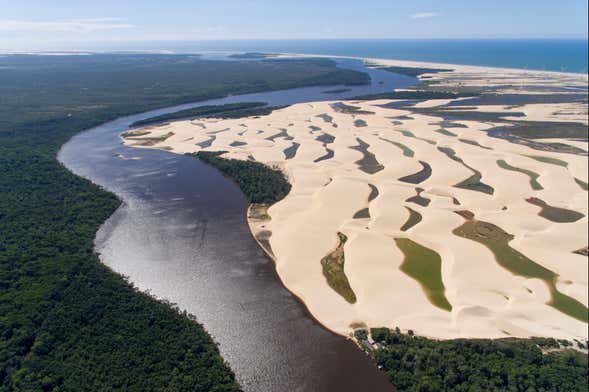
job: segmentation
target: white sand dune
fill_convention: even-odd
[[[454,211],[469,210],[477,219],[496,225],[512,235],[511,247],[557,275],[556,289],[587,307],[588,303],[588,258],[572,252],[587,245],[588,194],[575,180],[587,181],[588,156],[534,150],[527,146],[488,136],[484,130],[494,127],[492,122],[458,121],[464,128],[446,128],[457,136],[439,132],[441,116],[379,107],[388,100],[349,103],[376,114],[352,115],[335,111],[329,102],[294,105],[262,117],[231,120],[205,119],[177,122],[149,129],[150,135],[126,139],[126,144],[141,147],[141,138],[174,134],[149,148],[165,148],[177,153],[225,150],[225,158],[246,159],[251,156],[257,161],[282,167],[293,186],[288,197],[267,209],[270,220],[249,220],[254,234],[263,229],[271,232],[270,243],[279,276],[288,289],[303,300],[312,314],[329,329],[344,335],[349,334],[355,325],[399,327],[423,335],[438,338],[470,337],[543,336],[570,339],[588,339],[587,324],[550,305],[551,295],[549,285],[543,280],[514,274],[499,264],[490,250],[483,244],[452,234],[466,220]],[[524,86],[519,92],[538,86],[558,88],[569,85],[587,85],[586,78],[568,74],[491,69],[481,67],[450,66],[455,72],[430,75],[444,85],[495,86],[513,84]],[[441,258],[441,277],[451,312],[436,306],[429,300],[420,283],[401,270],[404,257],[394,238],[407,238],[438,253]],[[532,104],[513,109],[500,105],[477,106],[476,111],[523,112],[529,121],[586,121],[587,106],[571,105]],[[357,300],[352,305],[328,285],[322,271],[321,259],[338,245],[338,232],[346,234],[344,271]],[[538,198],[552,206],[576,211],[586,216],[576,222],[556,223],[538,215],[541,208],[525,200],[532,197]],[[362,171],[358,163],[365,155],[352,147],[360,145],[358,139],[369,145],[368,150],[383,168],[372,175]],[[493,195],[454,186],[473,175],[473,169],[481,173],[482,182],[494,188]],[[509,165],[537,173],[542,190],[532,190],[529,175],[499,167],[498,160],[505,160]],[[398,180],[418,172],[423,168],[421,160],[432,168],[432,174],[417,185]],[[410,216],[407,207],[421,214],[422,220],[406,232],[400,230]],[[424,109],[446,106],[451,100],[432,100],[419,103],[415,108]],[[407,200],[417,194],[416,187],[423,188],[422,196],[431,200],[427,207]],[[380,65],[425,66],[421,63],[377,60]],[[286,159],[284,151],[295,143],[300,145],[294,158]],[[336,139],[326,146],[316,138],[326,132]],[[567,168],[531,157],[553,158],[567,163]],[[451,148],[464,164],[451,159],[439,147]],[[354,219],[354,214],[367,207],[370,217]],[[326,154],[326,147],[335,152],[332,158],[314,162]],[[317,115],[329,114],[337,128]],[[555,139],[573,146],[586,145],[581,142]],[[365,120],[367,127],[355,127],[355,119]],[[369,202],[372,186],[377,188],[378,196]],[[284,130],[294,139],[288,140],[279,134]],[[211,140],[211,145],[203,148],[196,144]],[[413,157],[405,156],[403,147],[413,152]],[[506,116],[502,121],[506,124],[513,118]]]

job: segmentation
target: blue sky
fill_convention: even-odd
[[[218,0],[214,1],[164,0],[102,0],[98,1],[80,0],[0,0],[0,49],[24,49],[50,46],[62,42],[83,43],[101,41],[252,39],[378,38],[587,38],[587,0],[514,0],[418,0],[408,1],[386,0],[300,0],[296,1],[268,0]]]

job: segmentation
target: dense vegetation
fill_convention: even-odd
[[[373,328],[370,332],[373,340],[378,344],[375,349],[366,342],[367,334],[365,330],[356,330],[356,336],[365,348],[371,351],[379,365],[388,375],[392,383],[401,391],[429,391],[433,392],[452,391],[587,391],[588,385],[587,377],[588,365],[586,354],[571,350],[559,349],[569,343],[543,338],[521,339],[508,338],[495,340],[481,339],[461,339],[440,341],[414,336],[411,331],[407,334],[385,328]]]
[[[531,139],[548,138],[572,138],[584,140],[588,139],[587,127],[585,124],[579,123],[538,122],[528,121],[530,122],[516,122],[514,127],[506,128],[510,134],[523,138]]]
[[[417,90],[406,90],[402,91],[397,91],[373,94],[365,95],[352,98],[354,100],[367,100],[390,99],[417,100],[442,99],[455,99],[465,97],[472,97],[476,95],[472,93],[460,92],[439,91]]]
[[[152,108],[222,97],[231,94],[238,94],[298,87],[337,84],[361,84],[370,82],[367,74],[336,68],[334,62],[328,59],[254,61],[202,61],[197,56],[183,55],[105,55],[87,56],[8,56],[0,58],[0,92],[2,99],[0,110],[0,126],[5,129],[10,120],[20,117],[19,121],[49,119],[90,111],[112,117],[112,110],[116,109],[119,113],[136,112]]]
[[[369,84],[371,79],[368,74],[346,69],[338,69],[332,72],[316,76],[309,75],[307,81],[308,85],[324,85],[328,84],[333,85],[349,85],[347,86]],[[308,66],[313,65],[317,67],[332,67],[336,64],[334,61],[328,58],[275,58],[263,60],[262,62],[268,65],[282,65],[289,64],[293,66]]]
[[[247,102],[241,103],[218,105],[212,105],[202,106],[190,109],[183,110],[176,112],[153,117],[135,122],[130,126],[138,127],[156,123],[160,123],[173,120],[212,117],[224,119],[267,115],[279,108],[275,107],[270,107],[264,102]]]
[[[193,155],[200,159],[204,162],[213,166],[229,178],[235,181],[247,198],[250,203],[268,204],[272,204],[282,199],[287,195],[291,188],[290,184],[281,170],[269,167],[259,162],[251,161],[245,161],[233,159],[226,159],[221,157],[222,152],[199,151]]]
[[[272,54],[268,54],[259,52],[246,52],[244,53],[240,53],[232,54],[228,56],[229,58],[240,59],[262,59],[273,56]]]
[[[379,69],[387,71],[394,73],[417,77],[423,74],[427,74],[443,72],[449,72],[453,69],[432,68],[422,67],[415,67],[393,66],[387,66],[385,67],[376,67]]]
[[[125,114],[229,94],[320,84],[323,76],[330,81],[340,73],[333,64],[273,63],[203,61],[194,56],[141,55],[39,56],[0,56],[0,391],[21,390],[149,390],[232,391],[238,388],[231,372],[223,362],[214,343],[202,327],[188,316],[136,290],[121,277],[103,266],[93,252],[93,241],[96,230],[120,204],[116,197],[67,171],[54,159],[59,147],[77,132]],[[362,74],[345,71],[342,79],[365,78]]]

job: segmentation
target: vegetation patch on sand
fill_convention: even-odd
[[[252,203],[247,210],[247,219],[252,234],[260,246],[269,257],[274,260],[275,258],[270,242],[272,234],[271,230],[266,229],[266,224],[272,220],[268,213],[269,204],[258,204]]]
[[[123,132],[120,136],[123,138],[136,138],[148,135],[153,131],[151,129],[143,128],[145,129],[126,131],[128,132]]]
[[[173,132],[169,132],[165,134],[160,136],[146,137],[138,137],[134,135],[132,136],[127,136],[126,139],[129,140],[137,141],[138,142],[133,145],[140,146],[153,146],[166,140],[170,137],[174,135],[174,133]]]
[[[436,68],[416,67],[392,66],[386,66],[382,67],[376,67],[374,68],[390,72],[404,75],[417,77],[423,74],[430,74],[444,72],[450,72],[454,70],[452,69]]]
[[[589,321],[588,308],[575,299],[560,292],[556,286],[558,275],[552,271],[538,264],[511,247],[509,243],[514,237],[499,227],[487,222],[476,220],[471,212],[465,211],[457,212],[466,219],[465,223],[452,232],[456,235],[483,244],[493,253],[498,264],[515,275],[543,280],[548,287],[552,297],[548,304],[561,312],[586,323]]]
[[[543,186],[538,182],[539,174],[536,173],[530,170],[525,169],[513,166],[508,163],[504,160],[498,160],[497,163],[499,167],[506,170],[518,172],[526,175],[530,177],[530,184],[533,190],[544,190]]]
[[[536,197],[532,197],[525,200],[529,203],[541,207],[541,209],[538,215],[544,218],[553,222],[560,223],[570,223],[575,222],[583,218],[585,215],[576,211],[570,210],[563,208],[555,207],[548,204],[544,201]]]
[[[404,255],[404,260],[400,267],[401,271],[417,281],[421,286],[426,296],[433,305],[447,311],[451,311],[452,307],[445,295],[445,287],[442,280],[441,268],[442,260],[438,253],[415,242],[407,238],[395,238],[395,242]]]
[[[558,166],[566,168],[568,167],[568,163],[565,161],[556,158],[543,156],[539,156],[527,155],[527,157],[538,161],[544,163]]]
[[[283,172],[278,169],[269,167],[259,162],[245,161],[234,159],[227,159],[220,157],[224,152],[218,152],[200,151],[194,154],[189,154],[198,158],[202,161],[213,166],[226,176],[235,181],[247,198],[250,203],[273,204],[282,199],[289,193],[291,186]]]
[[[378,364],[387,374],[392,384],[400,391],[434,391],[438,392],[471,391],[586,391],[588,387],[588,364],[587,355],[571,348],[572,343],[548,338],[463,339],[437,340],[416,336],[411,330],[403,334],[399,329],[371,328],[370,335],[375,344],[369,345],[367,331],[362,329],[355,332],[356,338],[365,342],[361,345],[374,357]],[[579,344],[586,348],[586,342]]]
[[[273,233],[269,230],[261,230],[255,234],[255,237],[258,242],[263,249],[271,258],[275,258],[270,242],[270,238],[272,234]]]
[[[347,240],[347,236],[339,231],[338,234],[338,243],[335,249],[323,258],[321,262],[324,276],[329,286],[340,295],[348,302],[352,304],[356,302],[356,296],[352,289],[346,276],[344,270],[345,257],[344,252],[344,246]]]

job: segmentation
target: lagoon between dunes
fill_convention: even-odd
[[[588,180],[586,75],[387,60],[366,59],[371,66],[418,76],[421,83],[405,90],[344,100],[302,103],[274,109],[265,114],[238,118],[195,117],[136,128],[123,135],[126,146],[161,149],[180,154],[220,152],[223,159],[260,163],[283,174],[291,187],[287,195],[272,205],[253,204],[247,215],[252,234],[275,263],[280,280],[324,327],[348,337],[357,329],[376,327],[398,328],[436,339],[465,338],[542,337],[587,341],[588,272],[587,253]]]

